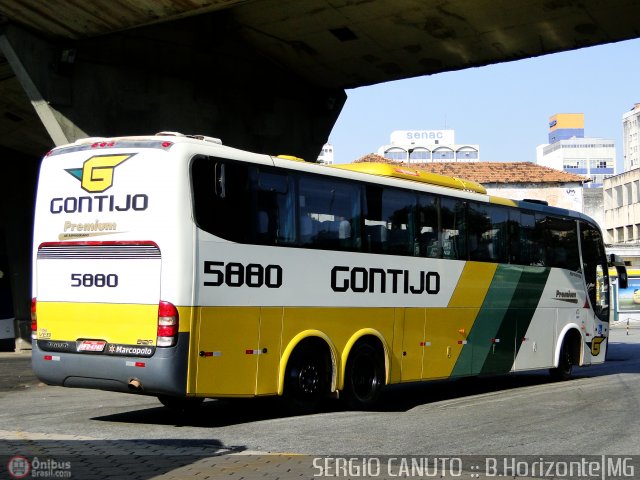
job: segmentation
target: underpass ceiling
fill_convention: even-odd
[[[84,0],[0,0],[0,17],[3,21],[21,26],[46,39],[75,42],[164,22],[166,28],[171,28],[171,22],[188,16],[215,15],[223,9],[230,20],[236,23],[238,34],[255,49],[290,72],[317,85],[333,88],[348,88],[513,60],[639,37],[638,20],[640,16],[640,3],[636,0],[414,0],[107,0],[88,2]],[[52,144],[5,60],[0,56],[0,146],[39,155]]]

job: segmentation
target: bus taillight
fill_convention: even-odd
[[[37,302],[36,298],[32,298],[31,305],[31,326],[32,334],[31,332],[32,339],[36,339],[37,337],[37,323],[36,306]]]
[[[177,342],[179,327],[179,316],[178,311],[174,305],[165,301],[160,301],[158,313],[157,340],[156,346],[161,347],[169,347],[174,346]]]

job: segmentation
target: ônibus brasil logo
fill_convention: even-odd
[[[9,461],[7,465],[7,469],[11,477],[18,479],[25,478],[31,471],[31,465],[29,461],[26,457],[20,456],[14,456],[9,459]]]
[[[92,193],[98,193],[103,192],[110,188],[113,184],[115,167],[116,167],[131,157],[135,154],[122,154],[118,155],[106,155],[94,156],[85,161],[82,168],[65,169],[67,172],[77,179],[81,181],[81,187],[86,191]]]

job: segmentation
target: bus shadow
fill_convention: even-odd
[[[148,408],[92,418],[92,420],[98,421],[137,424],[171,425],[178,427],[193,427],[210,428],[223,427],[298,416],[300,414],[289,411],[281,398],[271,397],[263,398],[241,399],[223,399],[207,400],[199,408],[189,412],[179,412],[171,410],[159,404],[157,408]],[[318,410],[317,414],[336,412],[343,410],[341,402],[331,399],[323,403]]]
[[[451,380],[444,380],[396,385],[388,387],[383,394],[377,410],[382,411],[406,411],[421,405],[442,401],[541,385],[559,382],[551,377],[546,369],[537,371],[523,372],[492,376],[483,376],[467,377]],[[606,363],[584,367],[578,367],[573,369],[573,377],[570,381],[587,378],[620,374],[640,374],[640,343],[613,342],[609,346]]]
[[[97,421],[139,424],[173,425],[177,427],[194,427],[215,428],[297,416],[299,414],[290,412],[280,398],[256,398],[252,399],[236,399],[208,400],[196,411],[184,413],[174,412],[158,404],[158,408],[148,408],[92,418]],[[545,370],[493,376],[469,377],[450,380],[441,380],[393,385],[384,390],[374,411],[385,412],[404,412],[419,406],[447,400],[458,399],[484,394],[557,383]],[[617,342],[610,344],[606,363],[583,368],[574,368],[574,379],[589,378],[619,374],[640,374],[640,344]],[[330,399],[322,404],[317,414],[329,414],[337,412],[347,411],[347,407],[337,399]]]

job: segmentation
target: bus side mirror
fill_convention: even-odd
[[[617,273],[618,279],[618,287],[622,289],[626,289],[628,286],[628,278],[626,268],[625,266],[616,266]]]
[[[617,272],[618,282],[618,287],[624,289],[628,287],[628,277],[626,267],[623,259],[619,256],[614,254],[610,254],[609,259],[609,264],[615,267]]]

